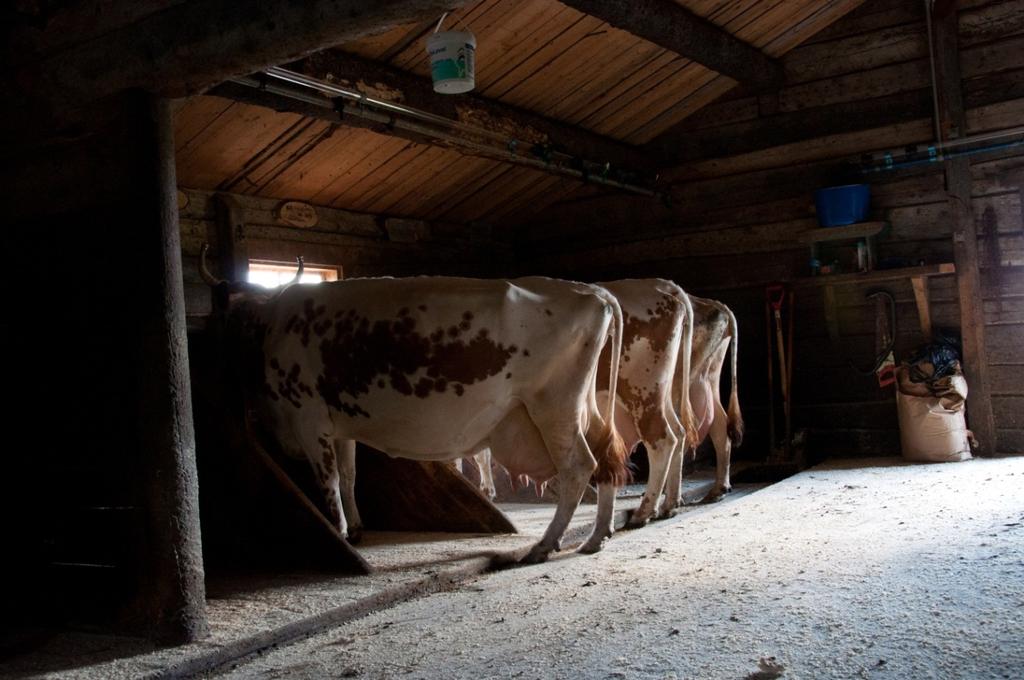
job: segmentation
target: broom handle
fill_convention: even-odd
[[[789,410],[788,393],[786,378],[787,374],[785,352],[785,345],[783,337],[781,316],[779,310],[775,308],[774,313],[779,365],[780,384],[783,402],[784,415],[788,419]]]
[[[794,291],[791,289],[788,296],[789,308],[787,357],[786,364],[787,370],[786,379],[787,401],[786,408],[785,439],[785,446],[789,451],[792,433],[792,386],[793,364],[794,338],[794,318],[795,314],[794,301]]]
[[[769,431],[770,441],[769,448],[772,449],[776,446],[774,404],[775,401],[774,394],[772,338],[771,304],[766,299],[765,310],[766,333],[767,347],[767,373],[769,392]]]

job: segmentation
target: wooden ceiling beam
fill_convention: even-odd
[[[656,174],[647,154],[636,147],[567,123],[548,118],[533,112],[475,94],[455,96],[434,93],[431,80],[380,62],[334,50],[328,50],[310,56],[285,67],[311,77],[354,89],[377,98],[390,100],[436,115],[502,133],[521,142],[520,153],[528,155],[530,145],[546,144],[569,155],[600,163],[608,162],[617,167],[652,177]]]
[[[393,26],[430,19],[466,4],[466,0],[329,0],[242,2],[235,0],[187,0],[159,12],[155,12],[96,37],[43,56],[24,55],[11,81],[30,101],[47,103],[54,109],[93,102],[120,91],[137,88],[175,97],[199,93],[228,79],[262,70]]]
[[[615,27],[669,50],[756,89],[769,89],[779,85],[784,77],[780,63],[721,28],[670,0],[560,0],[563,4],[602,20]]]

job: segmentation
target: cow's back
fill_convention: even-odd
[[[394,279],[359,279],[289,289],[268,305],[264,350],[267,378],[265,395],[274,405],[301,409],[320,400],[329,406],[335,435],[356,439],[395,454],[413,457],[445,457],[475,447],[517,402],[527,402],[540,391],[584,382],[596,359],[595,334],[608,323],[606,306],[584,285],[536,277],[511,281],[431,277]]]

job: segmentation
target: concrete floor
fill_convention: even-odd
[[[600,556],[561,555],[548,564],[485,574],[493,551],[524,549],[545,526],[550,508],[534,505],[508,507],[523,535],[488,537],[457,535],[370,535],[364,550],[379,572],[372,577],[342,578],[328,574],[265,575],[210,584],[213,636],[199,644],[161,650],[127,638],[66,633],[45,640],[30,653],[0,665],[0,676],[71,678],[181,677],[258,648],[263,652],[219,669],[226,677],[595,678],[959,678],[1024,677],[1024,457],[930,466],[905,465],[895,458],[823,465],[762,490],[742,489],[719,504],[689,507],[677,518],[618,535]],[[585,534],[594,506],[582,506],[575,525],[578,538]]]
[[[423,594],[446,589],[490,570],[495,555],[524,553],[544,531],[553,511],[553,506],[534,503],[501,505],[521,533],[504,535],[434,533],[367,532],[359,549],[375,569],[373,576],[347,577],[328,572],[265,573],[244,575],[208,574],[207,591],[211,635],[199,643],[164,649],[137,638],[77,631],[31,631],[16,642],[17,654],[0,660],[0,677],[78,678],[95,679],[152,677],[185,677],[283,641],[289,641]],[[586,503],[579,508],[567,534],[566,544],[581,542],[588,534],[597,508]],[[617,506],[622,512],[637,505],[642,485],[625,488]],[[689,481],[689,496],[699,498],[710,484],[707,472]]]
[[[406,602],[268,653],[223,674],[230,678],[327,677],[502,678],[1021,678],[1024,669],[1024,457],[939,465],[905,465],[896,459],[821,466],[732,502],[619,536],[599,556],[564,555],[547,564],[488,574],[450,591]]]

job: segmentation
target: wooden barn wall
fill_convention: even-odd
[[[663,276],[676,280],[690,291],[723,300],[734,308],[740,324],[740,395],[749,428],[747,455],[762,455],[768,445],[764,285],[808,275],[808,249],[795,240],[801,232],[816,227],[812,192],[817,187],[857,180],[848,163],[866,153],[930,142],[934,136],[923,2],[872,0],[784,58],[788,81],[780,91],[759,96],[737,92],[697,113],[675,139],[684,162],[666,173],[673,184],[668,202],[592,192],[554,206],[540,219],[516,227],[523,271],[592,280],[629,276]],[[871,364],[874,353],[874,305],[864,295],[879,286],[892,292],[898,304],[897,358],[923,342],[909,280],[878,286],[850,285],[837,288],[841,339],[833,345],[827,336],[820,288],[798,289],[795,308],[794,426],[809,428],[811,456],[889,454],[900,450],[893,392],[853,369]],[[1021,199],[1024,149],[973,157],[973,207],[982,261],[987,348],[999,451],[1024,452],[1024,362],[1018,350],[1024,340],[1024,240]],[[1024,120],[1024,1],[971,1],[960,3],[959,39],[969,134],[1019,126]],[[952,263],[951,220],[940,167],[924,167],[867,177],[872,186],[872,218],[891,224],[879,242],[879,257]],[[931,278],[932,315],[936,327],[958,327],[959,313],[954,276]],[[838,251],[849,263],[853,249]]]
[[[315,226],[306,228],[290,226],[277,216],[282,200],[225,193],[240,206],[249,259],[292,262],[301,255],[307,264],[340,267],[345,277],[438,275],[487,276],[508,275],[512,268],[512,249],[508,242],[497,237],[485,226],[466,227],[447,223],[392,218],[313,205],[318,219]],[[210,312],[210,291],[198,274],[198,259],[203,242],[211,244],[210,267],[215,271],[219,246],[218,210],[215,199],[216,193],[182,188],[179,197],[183,268],[187,314],[194,321]]]

